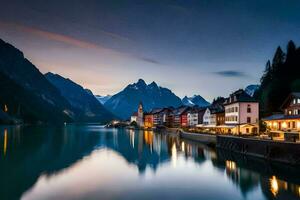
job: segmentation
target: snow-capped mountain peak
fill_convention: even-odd
[[[193,95],[195,96],[189,97],[185,96],[182,100],[182,103],[187,106],[196,106],[196,105],[201,107],[205,107],[210,105],[210,103],[205,100],[202,96],[198,95]]]

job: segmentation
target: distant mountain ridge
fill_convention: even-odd
[[[197,95],[192,96],[194,97],[189,97],[185,96],[182,100],[182,104],[188,106],[194,106],[205,107],[210,105],[211,104],[202,97],[203,96]]]
[[[181,99],[177,96],[170,90],[159,86],[154,82],[147,85],[144,80],[140,79],[137,82],[129,85],[124,89],[120,92],[112,96],[104,105],[108,109],[114,114],[119,117],[123,119],[128,119],[134,111],[136,111],[139,103],[142,102],[144,107],[144,111],[149,111],[154,108],[167,107],[171,106],[176,107],[182,105]]]
[[[249,85],[245,88],[245,92],[252,97],[254,96],[255,92],[259,89],[260,85]]]
[[[103,105],[113,96],[110,95],[102,96],[100,95],[95,95],[96,99]]]
[[[113,115],[108,111],[104,107],[95,97],[91,91],[82,87],[71,80],[63,77],[59,75],[49,72],[44,75],[60,92],[77,111],[78,115],[78,120],[84,122],[101,122],[108,121],[113,119]]]
[[[70,80],[60,77],[66,85],[60,85],[56,82],[51,83],[30,61],[26,59],[21,51],[0,39],[0,97],[0,122],[5,124],[12,123],[55,123],[60,124],[66,122],[105,122],[114,116],[104,108],[97,100],[91,92],[88,92],[81,87]]]

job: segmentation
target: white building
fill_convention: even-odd
[[[203,116],[203,125],[209,125],[211,122],[211,112],[209,108],[208,107],[205,111],[204,115]]]
[[[142,103],[139,103],[138,110],[138,111],[133,113],[130,119],[130,122],[136,122],[139,127],[143,127],[144,125],[144,118],[143,107]]]
[[[199,120],[197,119],[199,119],[198,116],[198,112],[189,111],[187,114],[187,118],[188,124],[190,127],[193,127],[197,125]]]
[[[229,98],[227,98],[224,104],[225,110],[225,123],[228,127],[229,128],[230,126],[229,132],[233,133],[234,134],[251,134],[258,133],[259,129],[259,104],[255,99],[250,96],[243,90],[239,90],[231,94]]]
[[[137,112],[133,113],[133,115],[131,117],[130,122],[137,122]]]

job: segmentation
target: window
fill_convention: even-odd
[[[235,107],[235,112],[238,112],[238,107]]]
[[[298,98],[297,100],[297,104],[300,104],[300,99]]]
[[[247,113],[251,113],[251,105],[249,103],[247,106]]]
[[[296,109],[294,109],[293,112],[294,115],[298,115],[298,110]]]
[[[288,115],[292,115],[292,111],[290,109],[288,112]]]
[[[247,123],[251,123],[251,117],[247,117]]]
[[[293,100],[293,104],[296,104],[296,99],[294,98]]]
[[[292,123],[292,128],[296,128],[296,124],[294,120]]]
[[[246,128],[246,133],[249,133],[249,128]]]

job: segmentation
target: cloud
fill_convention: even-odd
[[[44,38],[48,40],[58,42],[80,48],[89,49],[93,49],[97,50],[101,52],[107,52],[133,58],[149,63],[156,64],[161,64],[160,62],[154,59],[145,57],[141,57],[137,55],[131,54],[127,52],[118,51],[118,50],[100,45],[73,37],[57,33],[47,31],[36,28],[23,25],[15,23],[11,23],[3,22],[0,21],[0,28],[3,27],[12,27],[18,31],[27,33]],[[100,31],[103,33],[110,36],[115,39],[117,39],[130,40],[126,38],[116,34],[104,31]]]
[[[225,71],[221,71],[213,72],[213,73],[220,76],[225,77],[237,78],[248,77],[248,75],[247,75],[243,72],[235,70],[223,70]]]
[[[157,60],[150,58],[145,57],[141,57],[141,61],[142,60],[149,63],[153,64],[157,64],[158,65],[162,63]]]

